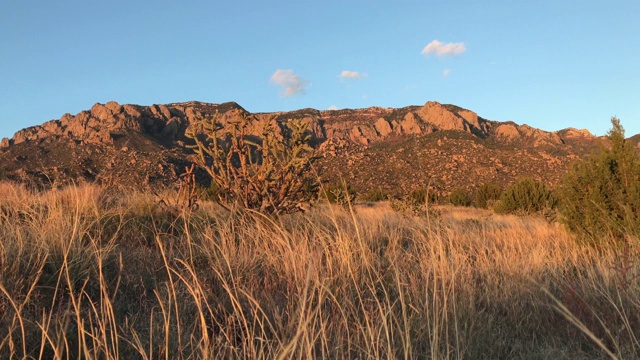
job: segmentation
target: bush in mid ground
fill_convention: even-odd
[[[453,190],[449,196],[449,201],[452,205],[457,206],[462,206],[467,207],[471,206],[472,202],[472,200],[469,195],[464,189],[460,188],[455,188]]]
[[[439,216],[439,211],[434,209],[432,206],[438,201],[438,194],[433,190],[428,189],[424,187],[421,187],[413,190],[401,199],[391,199],[390,205],[393,210],[407,216],[425,216],[435,218]]]
[[[543,183],[528,177],[524,177],[519,179],[505,190],[496,204],[495,210],[500,213],[530,214],[542,212],[547,209],[555,208],[557,201],[555,197],[552,193]]]
[[[438,201],[438,197],[436,192],[434,190],[430,190],[424,187],[420,187],[413,190],[408,194],[407,199],[409,201],[416,204],[421,204],[423,205],[427,203],[432,204]]]
[[[356,195],[355,191],[350,185],[345,182],[340,182],[327,185],[323,188],[323,194],[328,202],[332,204],[336,204],[344,206],[347,206],[355,201]]]
[[[561,194],[561,204],[560,209],[563,221],[570,230],[582,236],[595,241],[602,241],[606,238],[624,239],[625,235],[629,234],[638,236],[640,232],[640,160],[631,143],[625,140],[623,128],[617,118],[613,117],[611,121],[613,126],[607,136],[610,142],[610,148],[604,148],[586,160],[576,163],[571,171],[565,177]]]
[[[373,202],[384,201],[388,200],[390,196],[388,192],[381,188],[377,188],[375,189],[371,189],[363,196],[362,200],[367,201]]]
[[[499,185],[492,183],[488,183],[481,186],[476,192],[475,201],[475,205],[480,208],[488,208],[489,203],[492,201],[499,200],[502,193],[502,189]]]
[[[312,164],[317,158],[309,143],[311,138],[304,123],[293,121],[285,123],[282,131],[276,123],[264,124],[261,134],[255,134],[255,119],[244,116],[238,120],[230,121],[224,126],[214,118],[199,121],[190,128],[186,135],[196,143],[191,147],[196,155],[196,164],[207,171],[217,186],[214,196],[219,204],[230,209],[237,207],[255,209],[267,214],[276,215],[298,211],[302,204],[315,198],[317,194],[317,178],[311,171]],[[204,129],[204,136],[197,133],[199,128]]]

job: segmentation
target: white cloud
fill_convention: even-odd
[[[448,77],[449,73],[450,75],[451,70],[449,69],[445,69],[442,74],[443,77]]]
[[[339,76],[339,77],[345,79],[347,78],[359,80],[360,78],[364,76],[360,73],[356,71],[353,71],[343,70]]]
[[[307,81],[298,75],[293,74],[292,70],[277,69],[274,73],[270,78],[271,83],[283,87],[282,95],[287,96],[291,96],[297,94],[304,94],[308,83]]]
[[[466,51],[466,48],[463,42],[453,43],[443,43],[437,40],[434,40],[426,46],[425,46],[421,53],[425,55],[429,54],[434,53],[438,56],[449,55],[457,55]]]
[[[332,105],[327,109],[330,110],[338,110],[338,107],[336,105]]]

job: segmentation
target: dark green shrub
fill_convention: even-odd
[[[355,201],[356,195],[355,190],[348,184],[343,182],[339,183],[335,183],[327,185],[323,188],[323,193],[327,201],[332,204],[336,204],[344,206],[347,206]]]
[[[493,201],[498,200],[502,194],[503,190],[499,185],[492,183],[488,183],[481,186],[476,192],[475,201],[475,205],[480,208],[488,208],[489,203]]]
[[[524,214],[529,214],[540,213],[547,209],[551,209],[556,206],[557,200],[550,190],[542,183],[532,178],[526,177],[519,179],[513,184],[506,189],[495,206],[495,211],[501,213]]]
[[[466,207],[471,206],[472,202],[472,200],[469,195],[464,189],[460,188],[454,188],[449,196],[449,201],[451,205],[458,206],[462,206]]]
[[[438,201],[438,197],[435,191],[422,187],[420,187],[411,191],[408,195],[408,199],[407,200],[413,203],[418,204],[423,204],[427,203],[427,196],[428,198],[428,203],[432,204]]]
[[[585,238],[593,241],[600,242],[608,238],[624,239],[625,235],[640,235],[640,160],[631,143],[625,140],[623,128],[617,118],[613,117],[611,121],[613,126],[607,136],[610,143],[610,148],[603,148],[586,160],[576,163],[571,171],[564,177],[560,209],[562,220],[570,230]]]
[[[381,188],[377,188],[375,189],[371,189],[363,196],[362,200],[366,201],[375,202],[384,201],[388,200],[390,196],[388,192]]]

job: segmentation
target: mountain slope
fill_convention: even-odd
[[[197,119],[215,116],[222,124],[246,115],[250,117],[255,131],[268,122],[282,123],[293,120],[306,121],[313,136],[313,144],[323,157],[318,164],[319,175],[323,181],[333,182],[344,177],[360,194],[377,187],[399,195],[417,187],[430,186],[444,195],[456,186],[471,190],[486,182],[506,184],[523,175],[533,176],[553,185],[557,184],[571,162],[589,153],[601,141],[584,130],[568,129],[556,132],[548,132],[511,122],[500,122],[484,119],[472,111],[455,106],[429,102],[422,106],[411,106],[397,109],[374,107],[364,109],[325,111],[305,109],[290,112],[250,113],[236,103],[211,104],[193,101],[189,102],[146,106],[118,104],[114,102],[94,105],[91,109],[75,115],[65,114],[62,118],[19,131],[10,139],[3,139],[0,145],[0,177],[39,184],[93,181],[119,186],[149,187],[171,184],[189,163],[190,152],[185,132]],[[202,171],[202,182],[208,181]]]

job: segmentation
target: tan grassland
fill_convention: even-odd
[[[272,220],[252,212],[227,213],[210,204],[177,215],[163,208],[152,194],[112,192],[95,186],[80,186],[38,193],[4,182],[0,186],[0,359],[39,359],[228,359],[393,359],[560,359],[637,358],[640,354],[640,289],[637,240],[631,239],[629,248],[596,248],[578,244],[560,225],[531,217],[500,216],[484,210],[444,207],[437,218],[408,218],[392,211],[386,204],[361,205],[351,209],[321,205],[307,212]]]

